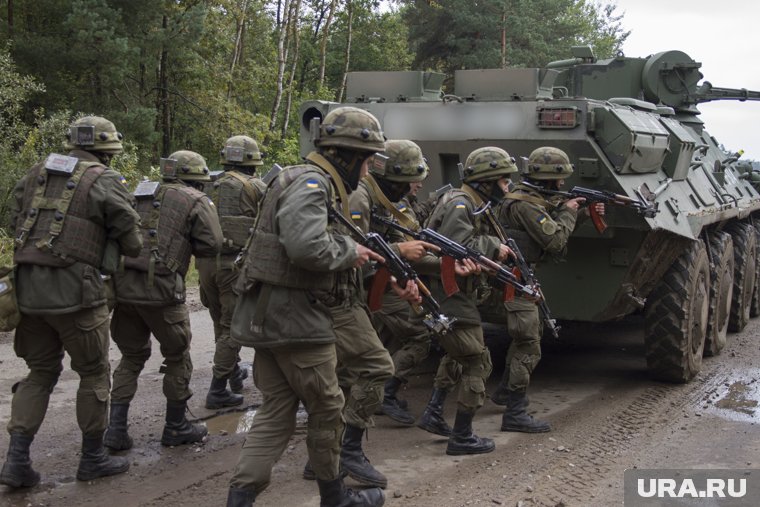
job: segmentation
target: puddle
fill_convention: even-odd
[[[217,434],[221,433],[234,434],[240,434],[247,433],[250,429],[258,407],[252,407],[248,410],[242,411],[231,411],[217,415],[205,420],[209,434]],[[308,419],[308,415],[301,404],[296,415],[297,432],[305,427]]]
[[[760,403],[760,383],[757,375],[753,375],[753,377],[748,379],[731,379],[727,381],[717,393],[717,398],[713,404],[713,411],[718,415],[731,420],[749,422],[758,422],[758,410]]]

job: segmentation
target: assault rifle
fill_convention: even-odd
[[[451,328],[456,319],[451,319],[441,313],[439,304],[411,266],[396,253],[381,235],[373,232],[365,233],[348,219],[340,212],[331,207],[328,211],[329,217],[345,226],[354,237],[363,245],[384,258],[385,262],[378,269],[373,279],[368,302],[371,311],[378,311],[382,306],[382,298],[391,276],[394,276],[401,287],[405,286],[409,280],[413,281],[417,286],[422,299],[421,307],[428,313],[422,321],[430,330],[437,334],[446,334]]]
[[[626,207],[636,210],[639,214],[649,218],[654,218],[659,211],[658,204],[646,201],[641,195],[637,200],[624,195],[614,193],[610,191],[592,189],[576,186],[569,191],[563,191],[546,189],[540,186],[532,184],[523,180],[521,184],[535,191],[545,195],[554,196],[559,196],[567,199],[586,198],[586,204],[601,203]],[[602,216],[598,214],[593,206],[590,206],[589,210],[592,221],[597,231],[601,234],[606,230],[607,225]]]
[[[391,227],[412,238],[430,243],[438,247],[442,258],[442,270],[444,274],[453,272],[454,262],[458,260],[470,259],[486,269],[487,273],[498,281],[518,292],[532,299],[538,299],[542,297],[539,291],[532,284],[522,284],[514,274],[502,264],[492,260],[479,251],[458,243],[429,228],[425,228],[418,231],[413,231],[389,219],[373,214],[372,219],[380,224]],[[446,280],[450,277],[442,276],[445,294],[450,295],[457,292],[456,281],[453,287]]]
[[[551,312],[545,299],[539,283],[533,271],[523,255],[514,239],[507,234],[503,226],[497,219],[491,209],[485,209],[486,216],[502,242],[508,246],[514,253],[514,274],[522,279],[526,283],[532,285],[540,296],[537,303],[542,317],[544,326],[549,329],[555,339],[559,339],[559,334],[560,326],[556,324],[556,319],[552,318]]]

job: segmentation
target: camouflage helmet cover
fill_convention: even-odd
[[[379,152],[384,150],[384,136],[379,122],[370,112],[354,107],[339,107],[329,112],[325,117],[319,128],[319,137],[315,141],[315,146],[324,147],[332,146],[368,152]]]
[[[496,180],[518,171],[514,158],[509,155],[505,150],[497,147],[483,147],[475,150],[468,156],[465,164],[464,175],[464,182],[478,181],[489,181]]]
[[[253,138],[243,135],[238,135],[230,138],[226,141],[224,147],[221,152],[221,161],[222,165],[237,166],[259,166],[263,165],[262,155],[260,151],[257,143]]]
[[[77,120],[71,124],[67,138],[64,144],[64,148],[68,150],[81,149],[86,151],[99,152],[115,155],[121,153],[123,150],[122,140],[124,135],[117,131],[113,123],[105,118],[97,116],[86,116]]]
[[[408,183],[423,181],[427,177],[429,169],[423,155],[421,150],[417,144],[408,140],[387,140],[385,144],[384,154],[387,158],[384,163],[384,167],[379,167],[375,164],[370,165],[370,172],[375,175],[388,181]]]
[[[536,149],[530,154],[525,170],[524,175],[529,178],[539,180],[555,180],[564,179],[573,174],[574,169],[566,153],[558,148],[550,147],[541,147]]]
[[[181,150],[171,154],[167,159],[162,160],[162,177],[166,180],[179,179],[185,181],[211,181],[209,170],[206,164],[206,160],[200,155],[192,151],[185,150]]]

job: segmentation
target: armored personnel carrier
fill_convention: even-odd
[[[427,191],[449,183],[459,186],[457,166],[476,147],[496,145],[518,158],[545,144],[563,149],[576,167],[564,188],[578,186],[614,192],[656,206],[657,212],[644,215],[627,208],[608,206],[606,219],[608,227],[601,235],[589,221],[580,225],[571,237],[565,262],[540,262],[536,272],[555,318],[599,323],[643,311],[645,323],[645,347],[649,371],[657,379],[686,383],[700,370],[703,355],[718,354],[726,342],[727,331],[742,331],[750,317],[760,315],[758,292],[758,237],[753,221],[760,211],[760,194],[753,184],[751,165],[739,163],[739,154],[726,153],[707,131],[699,117],[698,103],[716,100],[760,100],[760,92],[715,87],[701,78],[700,64],[681,51],[667,51],[644,58],[619,57],[597,61],[589,47],[575,47],[571,59],[549,63],[545,68],[517,68],[456,71],[452,94],[442,92],[445,75],[427,72],[363,72],[349,74],[346,104],[309,100],[300,107],[302,152],[310,151],[309,124],[313,118],[322,118],[333,108],[347,104],[369,110],[380,120],[388,138],[412,139],[422,147],[431,168]]]

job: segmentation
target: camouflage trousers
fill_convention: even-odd
[[[446,352],[439,365],[434,381],[434,387],[450,391],[456,387],[458,408],[470,411],[481,407],[485,400],[485,384],[492,371],[492,365],[490,351],[485,347],[482,326],[474,326],[458,327],[446,334],[438,337],[439,342]]]
[[[196,258],[196,267],[199,273],[200,291],[200,296],[202,304],[207,307],[214,324],[215,344],[215,351],[212,370],[214,377],[221,379],[228,379],[240,359],[239,354],[242,347],[231,338],[230,331],[232,317],[238,297],[233,291],[233,287],[237,279],[238,272],[229,267],[231,262],[230,258],[222,257],[218,267],[216,258]]]
[[[188,308],[185,304],[180,304],[157,307],[118,303],[115,307],[111,323],[111,335],[123,356],[113,375],[112,399],[116,402],[129,403],[136,394],[139,376],[151,354],[151,332],[160,344],[160,349],[164,362],[159,371],[164,374],[163,383],[163,392],[168,400],[181,401],[189,399],[192,395],[189,385],[193,368],[189,350],[191,339],[191,335]]]
[[[365,307],[359,304],[351,304],[330,309],[334,323],[334,330],[337,340],[335,346],[337,354],[338,367],[337,374],[340,385],[346,394],[344,417],[347,424],[361,428],[368,428],[374,425],[373,415],[382,403],[385,383],[394,373],[393,363],[388,352],[383,346],[371,323],[369,315]]]
[[[14,386],[10,420],[7,427],[8,431],[34,437],[44,419],[51,394],[63,369],[64,352],[70,356],[72,368],[80,377],[76,398],[76,415],[79,427],[84,435],[100,436],[107,427],[107,407],[109,395],[109,366],[108,309],[105,304],[99,307],[58,315],[33,315],[23,314],[15,333],[14,348],[16,355],[25,361],[30,371],[26,377]]]
[[[341,412],[344,404],[344,398],[336,374],[337,360],[334,344],[312,345],[300,344],[269,349],[259,348],[255,352],[253,374],[255,386],[262,392],[263,402],[257,411],[240,453],[230,484],[234,488],[253,490],[258,494],[269,485],[272,468],[285,450],[296,426],[296,415],[300,400],[304,405],[308,414],[308,425],[306,442],[310,463],[318,478],[326,481],[336,479],[339,473],[340,444],[344,426]]]
[[[404,306],[395,311],[386,312],[385,308],[372,314],[372,319],[379,338],[391,355],[395,371],[394,376],[401,380],[406,382],[414,369],[428,356],[431,344],[431,334],[423,323],[410,321],[409,305],[405,303]]]
[[[516,298],[512,301],[504,303],[507,313],[507,329],[511,342],[506,357],[505,372],[502,382],[509,390],[522,391],[526,390],[529,384],[531,375],[541,358],[541,324],[539,310],[536,304],[521,298]]]

